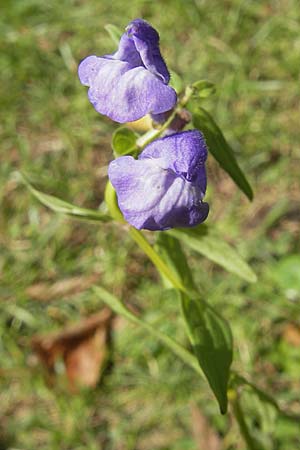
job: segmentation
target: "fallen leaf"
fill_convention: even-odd
[[[112,315],[111,310],[107,308],[103,308],[100,312],[89,317],[74,325],[67,327],[60,332],[42,336],[34,336],[32,339],[32,347],[39,357],[52,377],[56,376],[55,369],[55,363],[59,357],[63,359],[68,380],[71,388],[75,390],[77,386],[83,386],[94,387],[98,382],[107,351],[107,341],[111,324]]]
[[[107,335],[106,328],[102,327],[97,329],[91,337],[85,338],[82,342],[67,350],[64,355],[64,360],[66,368],[66,372],[71,386],[75,387],[77,385],[92,387],[95,387],[98,381],[100,375],[100,371],[106,356],[106,333]]]
[[[288,324],[287,324],[283,330],[282,336],[285,341],[292,345],[296,347],[300,346],[300,327],[294,324],[290,323]]]

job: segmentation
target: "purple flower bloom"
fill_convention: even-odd
[[[108,171],[109,178],[117,193],[119,206],[126,220],[137,229],[164,230],[175,227],[192,227],[204,221],[207,217],[209,209],[208,204],[202,201],[206,190],[206,178],[205,163],[207,156],[207,147],[203,136],[199,131],[191,130],[178,133],[158,139],[147,146],[137,160],[130,156],[120,157],[110,163]]]
[[[84,59],[79,66],[78,72],[81,83],[89,87],[88,96],[90,101],[98,112],[105,115],[118,122],[122,123],[139,119],[148,113],[159,114],[172,109],[177,100],[176,92],[168,84],[170,77],[168,70],[159,50],[159,36],[156,30],[142,19],[135,19],[126,27],[126,33],[122,35],[117,52],[113,54],[100,57],[93,55]]]

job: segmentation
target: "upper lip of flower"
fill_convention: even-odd
[[[127,25],[126,31],[120,39],[119,46],[115,53],[98,57],[94,55],[89,56],[81,62],[78,72],[81,83],[89,87],[88,96],[90,101],[98,112],[105,115],[118,122],[122,123],[137,120],[149,113],[158,115],[173,108],[177,100],[176,91],[168,85],[170,77],[169,72],[159,50],[159,36],[155,29],[143,19],[136,19]]]
[[[137,34],[137,28],[133,25],[128,25],[125,29],[126,33],[128,37],[132,37],[136,32]]]

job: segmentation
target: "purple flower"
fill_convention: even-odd
[[[192,227],[204,221],[207,217],[209,209],[208,204],[202,201],[206,190],[206,178],[205,163],[207,156],[207,148],[203,135],[198,131],[192,130],[178,133],[158,139],[147,146],[137,160],[130,156],[120,157],[110,163],[108,171],[109,178],[117,193],[119,206],[126,220],[137,229],[164,230],[175,227]]]
[[[113,54],[99,57],[93,55],[86,58],[80,63],[78,71],[80,81],[84,85],[89,86],[88,96],[90,101],[98,112],[105,115],[118,122],[122,123],[139,119],[148,113],[159,114],[172,109],[177,101],[176,93],[168,84],[170,77],[168,70],[159,50],[159,36],[156,30],[145,21],[141,19],[135,19],[126,27],[126,33],[122,35],[117,52]]]

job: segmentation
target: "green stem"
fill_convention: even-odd
[[[130,235],[158,269],[170,281],[173,286],[181,291],[186,292],[185,288],[179,279],[169,268],[161,258],[155,251],[140,231],[130,226],[129,233]]]
[[[246,385],[250,387],[257,395],[261,400],[272,405],[277,411],[281,418],[287,420],[300,424],[300,415],[291,413],[282,408],[273,397],[258,387],[253,383],[249,381],[244,377],[232,371],[233,379],[233,384],[240,386]]]
[[[199,295],[193,288],[189,288],[185,287],[181,280],[179,276],[174,273],[168,266],[160,256],[153,248],[149,243],[142,233],[142,232],[132,227],[129,228],[129,233],[131,236],[156,267],[160,273],[164,275],[171,283],[175,289],[177,289],[192,298]]]
[[[172,122],[176,115],[180,110],[182,108],[175,108],[172,113],[169,117],[158,130],[154,130],[152,129],[148,132],[143,135],[138,139],[137,144],[139,149],[142,150],[150,143],[154,140],[161,136],[163,132],[167,129]]]
[[[240,431],[246,443],[249,450],[262,450],[262,449],[251,435],[249,431],[248,426],[245,419],[243,411],[241,407],[238,395],[238,394],[235,390],[232,400],[231,405],[232,403],[232,410],[235,417],[239,426]]]
[[[187,86],[185,90],[184,96],[181,99],[179,103],[181,107],[185,107],[194,91],[194,90],[191,86]]]

